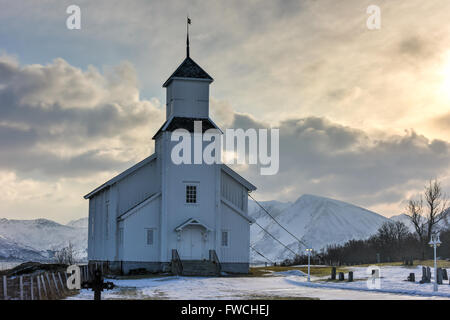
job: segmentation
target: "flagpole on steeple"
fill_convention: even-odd
[[[188,58],[190,56],[189,47],[189,25],[191,24],[191,20],[188,15],[187,18],[187,31],[186,48],[186,52]]]

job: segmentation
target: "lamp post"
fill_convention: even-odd
[[[434,265],[435,279],[434,284],[433,291],[436,292],[438,291],[437,276],[437,247],[439,247],[441,243],[439,234],[433,234],[435,235],[431,235],[431,238],[429,243],[430,247],[433,247],[434,249]]]
[[[310,282],[310,257],[313,249],[311,248],[310,248],[306,249],[306,250],[308,257],[308,277],[307,281]]]

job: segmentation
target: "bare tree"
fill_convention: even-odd
[[[69,245],[55,252],[55,256],[54,258],[56,263],[71,265],[75,263],[75,251],[73,245],[69,241]]]
[[[446,196],[442,192],[441,184],[436,180],[430,180],[424,191],[425,205],[421,196],[419,200],[409,200],[406,209],[407,214],[415,228],[415,231],[419,239],[422,246],[422,259],[424,259],[424,252],[426,243],[430,240],[432,234],[436,232],[436,228],[438,223],[444,220],[446,220],[450,210],[448,210],[448,201]]]
[[[414,227],[418,240],[420,241],[421,249],[422,261],[425,257],[425,241],[426,241],[425,237],[426,219],[423,215],[423,201],[421,197],[420,200],[409,200],[406,209],[407,214],[409,217]]]
[[[442,189],[440,183],[436,180],[432,180],[434,181],[429,181],[429,185],[425,187],[425,201],[427,208],[426,218],[427,222],[427,240],[429,240],[432,234],[436,231],[435,228],[440,221],[446,220],[448,213],[448,200],[446,196],[442,194]]]

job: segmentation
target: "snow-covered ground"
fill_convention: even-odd
[[[287,279],[287,281],[293,284],[305,287],[314,288],[344,289],[347,290],[358,291],[358,295],[363,291],[369,291],[374,292],[413,295],[424,297],[441,297],[450,299],[450,286],[448,280],[444,280],[442,285],[439,285],[438,292],[433,292],[434,272],[432,268],[432,283],[420,284],[422,272],[422,266],[412,267],[403,267],[393,266],[389,267],[380,267],[381,276],[379,289],[368,289],[367,278],[368,280],[368,268],[364,267],[354,267],[348,268],[354,272],[354,282],[328,282],[325,277],[309,283],[301,280]],[[416,282],[412,283],[405,280],[410,273],[415,273]],[[346,273],[346,280],[348,276]]]
[[[180,277],[170,276],[139,279],[109,280],[114,282],[117,287],[111,291],[105,291],[101,294],[103,299],[199,299],[203,300],[216,299],[258,299],[265,298],[270,299],[299,298],[338,299],[352,300],[363,299],[391,300],[398,299],[450,299],[450,286],[446,280],[445,284],[440,286],[437,294],[432,293],[432,284],[411,283],[404,281],[410,272],[416,272],[416,279],[420,278],[421,267],[414,268],[394,267],[381,267],[381,290],[369,290],[366,285],[366,268],[353,268],[355,280],[364,279],[350,283],[346,282],[335,283],[325,281],[319,278],[312,277],[312,282],[307,283],[305,275],[299,271],[277,272],[268,276],[256,277]],[[93,299],[93,291],[81,290],[79,294],[67,299]]]

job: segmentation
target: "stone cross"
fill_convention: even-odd
[[[89,281],[84,281],[82,284],[82,288],[88,289],[92,289],[93,292],[94,290],[94,300],[101,300],[101,293],[104,289],[109,290],[113,289],[115,287],[113,283],[111,282],[104,282],[103,279],[101,270],[97,269],[94,272],[94,276],[93,280]]]

